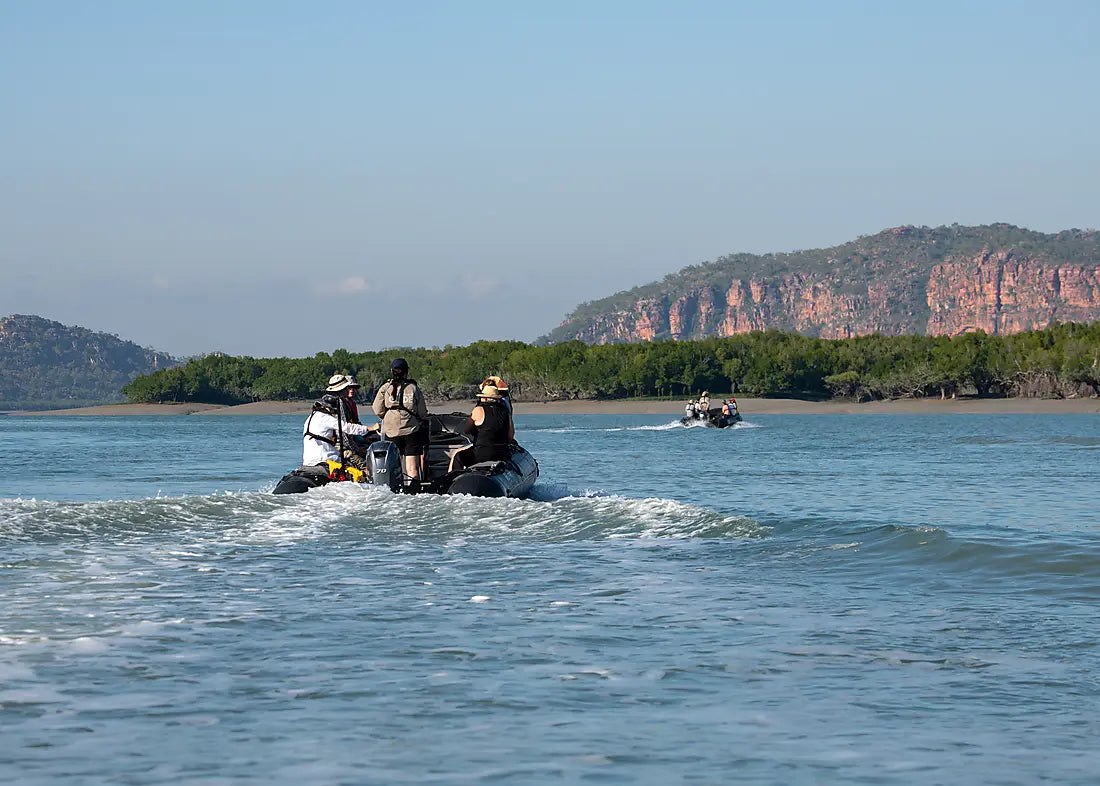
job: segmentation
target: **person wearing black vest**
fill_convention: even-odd
[[[503,401],[503,396],[495,386],[485,385],[480,390],[477,404],[472,411],[466,425],[465,431],[474,438],[473,455],[474,463],[488,461],[508,461],[511,457],[510,445],[514,438],[514,427],[510,410]]]

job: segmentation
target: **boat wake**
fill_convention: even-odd
[[[543,433],[608,432],[661,431],[669,431],[683,429],[706,428],[705,424],[701,421],[685,424],[679,419],[664,424],[614,427],[580,427],[576,426],[543,428],[537,430]],[[742,421],[721,430],[733,430],[759,428],[762,426],[746,421]]]
[[[332,485],[289,497],[262,492],[234,492],[205,496],[73,503],[16,499],[0,500],[0,544],[55,543],[106,539],[116,543],[213,541],[238,544],[287,543],[350,535],[386,542],[411,539],[495,539],[550,541],[622,538],[748,538],[765,536],[769,530],[746,518],[724,515],[706,508],[662,498],[635,499],[593,491],[576,492],[560,484],[535,485],[531,500],[394,494],[384,489],[347,483]]]

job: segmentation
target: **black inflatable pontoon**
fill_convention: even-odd
[[[743,420],[739,412],[724,415],[720,407],[708,409],[705,413],[699,411],[694,417],[688,416],[682,417],[680,421],[683,426],[700,425],[705,427],[724,428],[731,426]]]

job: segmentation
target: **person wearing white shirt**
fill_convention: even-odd
[[[368,426],[337,418],[340,404],[339,400],[335,395],[327,394],[313,406],[314,407],[303,427],[303,466],[316,465],[324,465],[327,461],[342,462],[338,444],[341,434],[348,435],[365,436],[379,430],[380,424],[375,424]]]

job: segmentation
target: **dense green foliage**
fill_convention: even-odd
[[[867,294],[869,282],[904,281],[895,291],[908,293],[895,304],[896,333],[914,332],[915,325],[927,323],[929,310],[924,285],[932,268],[950,258],[961,259],[974,257],[984,249],[1010,249],[1056,264],[1100,264],[1100,232],[1072,229],[1050,235],[1002,223],[984,226],[898,227],[829,248],[757,255],[745,253],[731,254],[706,263],[688,266],[657,281],[579,305],[563,324],[536,342],[542,344],[568,340],[582,327],[630,309],[637,301],[649,299],[670,301],[708,286],[726,290],[734,280],[771,279],[791,274],[822,275],[836,279],[839,289],[850,294]]]
[[[123,401],[121,387],[137,376],[177,362],[163,353],[158,353],[112,335],[64,325],[36,316],[14,315],[0,320],[0,409],[43,409],[64,408]]]
[[[400,350],[430,399],[466,399],[474,394],[477,382],[490,373],[505,377],[517,399],[605,398],[690,395],[706,389],[719,396],[727,391],[760,396],[819,398],[839,396],[861,399],[942,396],[959,394],[1053,396],[1100,393],[1100,323],[1086,325],[1058,324],[1045,330],[998,337],[972,333],[956,337],[892,336],[875,335],[842,340],[828,340],[772,331],[695,341],[589,345],[576,341],[540,347],[514,341],[478,342],[465,347]],[[219,403],[300,399],[316,396],[331,373],[357,373],[366,391],[387,379],[392,352],[351,353],[342,349],[303,359],[234,357],[215,354],[132,381],[123,391],[133,402],[196,401]]]

